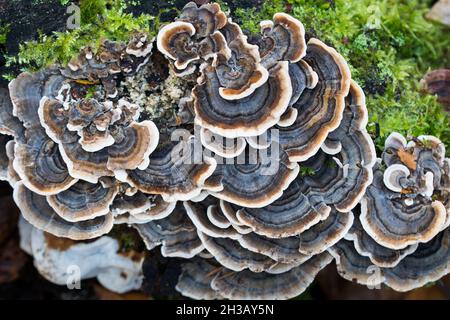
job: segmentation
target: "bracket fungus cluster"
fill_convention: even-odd
[[[312,282],[318,272],[335,259],[342,276],[360,279],[360,260],[378,265],[386,276],[413,279],[420,268],[420,277],[426,280],[434,279],[448,272],[449,177],[450,165],[440,142],[432,137],[420,137],[409,144],[396,134],[390,137],[382,160],[387,168],[377,161],[375,147],[366,129],[368,118],[363,91],[352,78],[347,62],[337,51],[315,38],[306,39],[303,23],[284,13],[276,13],[271,21],[261,21],[261,34],[249,36],[213,2],[199,6],[192,2],[184,7],[175,21],[162,27],[154,40],[143,34],[133,35],[128,44],[104,41],[99,49],[86,48],[65,67],[54,66],[33,74],[23,73],[10,83],[8,92],[0,90],[0,133],[8,136],[0,136],[0,179],[8,180],[14,189],[14,198],[23,215],[23,247],[34,256],[36,267],[52,282],[63,283],[65,262],[74,261],[82,266],[83,278],[95,277],[115,291],[136,289],[140,280],[139,263],[117,256],[117,242],[107,234],[117,225],[126,224],[136,229],[148,250],[160,249],[163,257],[185,258],[176,288],[184,296],[197,299],[287,299],[301,294]],[[128,279],[114,279],[124,268],[130,273]],[[419,259],[431,255],[426,268],[421,269]]]
[[[445,148],[440,140],[432,136],[421,136],[408,141],[401,135],[394,132],[387,138],[384,151],[374,168],[374,180],[361,201],[360,213],[345,239],[329,250],[336,259],[339,273],[345,278],[366,285],[376,287],[383,283],[398,291],[408,291],[439,279],[450,271],[449,263],[450,259],[450,199],[449,195],[450,159],[445,158]]]
[[[333,260],[327,249],[343,238],[353,224],[352,209],[358,204],[372,179],[372,169],[376,159],[375,148],[366,130],[367,116],[363,92],[353,80],[346,62],[336,51],[317,39],[305,40],[305,31],[301,22],[284,13],[275,14],[272,21],[261,21],[261,34],[250,39],[232,19],[226,19],[216,4],[209,4],[198,7],[190,3],[182,11],[178,19],[162,28],[157,36],[157,47],[171,62],[171,69],[181,77],[198,77],[191,91],[193,120],[204,149],[215,156],[217,167],[203,183],[203,191],[197,196],[186,201],[176,209],[179,220],[172,216],[137,227],[150,249],[161,243],[163,255],[193,258],[185,264],[176,289],[186,296],[197,299],[218,298],[240,299],[253,298],[292,298],[305,290],[320,270]],[[303,168],[309,168],[312,174],[302,174]],[[187,221],[180,227],[181,216]]]

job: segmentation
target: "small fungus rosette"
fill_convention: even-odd
[[[449,224],[450,209],[449,200],[449,167],[450,159],[445,158],[445,148],[440,140],[432,136],[421,136],[408,140],[398,133],[393,133],[386,139],[384,152],[374,168],[374,180],[361,200],[360,213],[345,238],[328,251],[336,258],[338,271],[345,278],[369,286],[375,287],[384,284],[398,291],[408,291],[437,280],[449,272],[450,253]]]

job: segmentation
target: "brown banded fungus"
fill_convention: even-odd
[[[307,287],[311,284],[316,274],[332,261],[332,257],[326,252],[309,260],[305,263],[281,274],[272,274],[264,272],[257,273],[246,270],[238,272],[233,271],[220,266],[211,259],[206,260],[202,259],[198,259],[186,263],[183,267],[183,272],[179,279],[176,289],[184,295],[196,299],[213,299],[222,298],[242,300],[245,299],[287,299],[295,297],[305,291]]]
[[[450,229],[447,228],[436,236],[429,242],[419,244],[414,252],[405,256],[394,266],[385,268],[373,263],[373,260],[366,256],[362,256],[356,249],[352,241],[342,240],[333,247],[329,249],[330,253],[335,257],[338,271],[342,277],[350,281],[355,281],[360,284],[366,285],[373,288],[380,288],[382,283],[397,291],[409,291],[423,286],[430,282],[436,281],[450,272],[449,266],[450,256]],[[406,252],[399,252],[398,255],[404,255]]]
[[[156,220],[143,224],[136,224],[134,225],[143,239],[148,250],[151,250],[161,244],[161,252],[164,257],[172,257],[191,258],[203,251],[204,247],[197,234],[196,228],[189,219],[186,214],[183,206],[180,202],[168,217]]]
[[[148,40],[146,35],[135,34],[127,44],[104,41],[96,53],[89,48],[83,49],[79,56],[71,60],[66,68],[55,66],[32,74],[23,72],[9,84],[9,93],[2,89],[0,97],[0,133],[11,135],[14,140],[5,144],[8,161],[6,176],[15,189],[15,199],[20,207],[24,217],[36,227],[57,236],[79,240],[95,238],[109,232],[114,222],[111,206],[116,196],[125,194],[126,170],[145,169],[149,164],[149,157],[159,144],[159,130],[151,120],[140,118],[142,109],[139,105],[131,103],[123,90],[123,77],[135,76],[149,60],[153,42]],[[110,177],[107,184],[104,177]],[[145,209],[139,214],[146,214]]]
[[[194,137],[190,137],[186,140],[161,145],[150,157],[150,165],[144,170],[139,170],[129,171],[127,182],[141,191],[145,193],[161,195],[165,201],[170,202],[181,200],[188,200],[199,195],[204,187],[205,181],[212,173],[216,168],[216,159],[209,157],[204,157],[204,159],[198,159],[196,148],[198,147],[198,143]]]
[[[54,67],[32,74],[22,74],[9,85],[12,104],[6,102],[0,112],[0,132],[12,135],[14,140],[4,150],[15,149],[5,158],[10,178],[17,171],[14,195],[25,219],[37,228],[58,237],[83,240],[105,235],[116,224],[131,224],[143,239],[148,250],[159,247],[163,256],[190,259],[185,264],[176,289],[190,298],[267,299],[287,299],[302,293],[333,257],[328,253],[349,233],[357,235],[353,212],[372,180],[376,157],[374,145],[366,130],[367,116],[364,93],[352,79],[347,63],[336,50],[313,38],[306,42],[302,22],[284,13],[275,14],[272,21],[261,22],[261,34],[248,37],[215,3],[198,6],[192,2],[184,7],[175,21],[162,27],[157,36],[155,50],[147,35],[134,34],[128,44],[104,41],[98,50],[86,48],[64,68]],[[438,174],[429,154],[422,154],[426,179],[420,191],[427,196],[437,188]],[[403,183],[407,170],[397,170],[390,181],[393,186]],[[367,254],[372,244],[361,241],[360,251],[376,259],[384,253]],[[405,256],[416,246],[408,245]]]
[[[113,228],[113,217],[111,213],[88,220],[76,222],[70,222],[62,218],[49,204],[45,196],[42,196],[26,188],[22,182],[18,182],[14,188],[14,200],[21,211],[24,218],[31,224],[37,228],[52,234],[58,237],[63,237],[75,240],[82,240],[95,238],[107,233]]]
[[[10,135],[15,137],[19,137],[23,136],[23,127],[21,123],[17,118],[13,116],[13,105],[10,98],[9,91],[6,89],[0,88],[0,134],[6,135]]]
[[[344,278],[372,287],[377,287],[384,284],[398,291],[408,291],[422,286],[429,282],[435,281],[450,272],[449,227],[449,159],[445,159],[445,148],[440,140],[432,136],[421,136],[408,141],[399,133],[392,133],[387,139],[382,157],[374,167],[374,179],[361,201],[361,213],[344,239],[328,250],[336,259],[338,271]]]
[[[372,178],[372,169],[376,159],[375,148],[366,130],[367,113],[363,91],[351,79],[350,72],[343,58],[333,49],[314,38],[306,45],[302,23],[286,15],[281,14],[274,16],[274,22],[264,28],[261,40],[254,43],[259,49],[258,61],[270,74],[265,82],[241,96],[224,95],[225,74],[219,71],[222,65],[231,71],[229,57],[240,52],[234,46],[236,38],[244,43],[247,39],[237,25],[231,21],[218,31],[223,34],[229,50],[219,49],[210,61],[203,62],[197,84],[193,90],[195,123],[200,126],[201,143],[218,157],[217,169],[205,182],[204,190],[199,196],[184,202],[185,211],[196,228],[200,241],[212,257],[199,257],[196,262],[186,263],[177,287],[181,293],[194,298],[286,298],[302,292],[309,283],[307,272],[313,276],[332,260],[326,251],[346,235],[353,223],[352,210],[361,199]],[[287,294],[280,289],[280,283],[294,275],[300,274],[305,278]],[[304,167],[309,167],[314,173],[306,176],[299,172]],[[259,151],[266,151],[252,163],[250,157]],[[280,144],[276,143],[277,136],[269,129],[279,129]],[[240,282],[227,287],[227,279],[235,279]],[[245,159],[242,163],[226,160]],[[270,167],[273,172],[266,175]]]
[[[148,156],[155,150],[159,140],[158,127],[151,121],[136,122],[140,114],[138,106],[131,104],[124,100],[120,100],[116,103],[109,101],[102,104],[94,99],[83,99],[68,104],[67,108],[57,100],[51,100],[44,96],[41,100],[38,112],[42,124],[48,136],[57,143],[71,175],[95,183],[103,175],[109,176],[115,174],[119,176],[127,169],[145,168],[148,164]],[[103,160],[103,167],[98,168],[99,162]]]
[[[191,62],[203,59],[207,59],[214,53],[215,49],[220,47],[211,36],[216,31],[222,28],[227,22],[227,17],[220,9],[219,5],[215,3],[202,5],[200,8],[193,2],[189,2],[183,9],[178,20],[165,26],[159,31],[157,39],[157,47],[162,53],[171,59],[175,60],[174,64],[177,70],[183,70],[187,68]]]
[[[380,162],[374,169],[374,181],[361,201],[361,213],[360,220],[366,232],[381,245],[394,249],[402,249],[412,244],[429,241],[444,228],[447,217],[445,205],[439,201],[445,154],[445,149],[443,143],[435,137],[427,136],[422,136],[407,143],[405,138],[397,133],[392,133],[386,141],[385,148],[382,159],[386,167],[383,173]]]

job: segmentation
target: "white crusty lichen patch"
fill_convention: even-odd
[[[139,73],[132,77],[127,77],[122,86],[128,90],[131,100],[135,103],[141,106],[146,119],[155,121],[168,120],[167,125],[176,121],[176,116],[178,112],[178,107],[181,97],[190,96],[191,90],[195,83],[186,80],[176,76],[174,72],[170,70],[167,78],[162,81],[149,81],[149,76],[155,73],[153,63],[149,63],[146,67],[139,71]]]

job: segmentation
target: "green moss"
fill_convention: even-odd
[[[375,136],[375,128],[379,127],[380,136],[376,140],[377,146],[381,149],[387,136],[393,131],[411,135],[430,134],[441,137],[450,152],[450,134],[448,118],[435,98],[419,93],[418,83],[427,70],[450,65],[448,50],[450,46],[449,29],[424,19],[424,13],[430,8],[430,1],[410,0],[333,0],[267,0],[260,10],[237,10],[234,19],[250,32],[259,32],[259,21],[271,18],[275,12],[288,11],[302,21],[308,34],[317,37],[336,48],[348,62],[354,79],[363,87],[367,96],[367,105],[369,110],[371,134]]]
[[[81,23],[84,24],[90,24],[95,23],[99,17],[103,16],[107,10],[106,6],[107,4],[107,0],[80,0],[81,18]]]
[[[0,45],[4,45],[6,43],[8,34],[10,30],[10,29],[9,25],[2,25],[0,21]]]
[[[303,177],[306,176],[311,176],[315,175],[316,172],[315,171],[313,168],[305,166],[300,166],[300,168],[299,175]]]
[[[20,51],[17,56],[7,57],[7,65],[19,64],[23,70],[30,71],[34,71],[55,63],[65,64],[79,52],[80,48],[90,45],[97,49],[103,39],[107,39],[117,41],[126,41],[132,32],[147,32],[152,36],[156,35],[156,27],[160,27],[158,23],[153,23],[154,28],[150,28],[150,21],[156,22],[159,18],[144,14],[136,17],[129,13],[123,12],[126,7],[124,0],[84,0],[80,2],[81,14],[81,27],[70,31],[62,32],[56,32],[49,36],[43,34],[39,34],[38,40],[24,43],[20,45]]]

